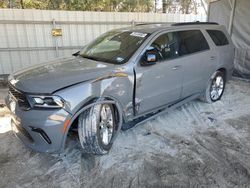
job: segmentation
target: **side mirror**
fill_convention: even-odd
[[[72,54],[74,56],[78,56],[80,53],[80,51],[78,51]]]
[[[151,51],[146,51],[144,55],[144,57],[141,63],[142,66],[148,66],[156,64],[156,63],[158,59],[157,60],[157,56],[156,52],[149,50]]]

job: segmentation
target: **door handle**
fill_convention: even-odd
[[[180,66],[176,66],[172,67],[173,70],[177,70],[182,66],[178,65]]]
[[[211,55],[210,60],[215,60],[216,58],[216,56],[212,56]]]

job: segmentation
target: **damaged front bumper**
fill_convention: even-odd
[[[26,110],[20,109],[19,105],[13,100],[8,95],[5,100],[7,106],[12,113],[11,120],[11,126],[15,134],[25,145],[34,150],[41,152],[54,153],[58,153],[62,151],[64,147],[65,137],[65,126],[68,125],[70,114],[63,109],[36,109]]]

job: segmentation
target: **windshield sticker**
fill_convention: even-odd
[[[145,38],[147,35],[146,33],[134,32],[133,32],[129,35],[137,37]]]
[[[122,57],[118,57],[115,59],[119,62],[122,62],[124,59]]]

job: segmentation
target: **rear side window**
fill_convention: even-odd
[[[187,31],[179,31],[178,33],[177,31],[180,42],[179,40],[179,54],[180,56],[194,53],[206,50],[210,49],[209,48],[209,46],[205,38],[200,30],[189,30]]]
[[[218,30],[207,30],[208,33],[212,39],[216,46],[221,46],[228,45],[229,43],[227,38],[223,32]]]

